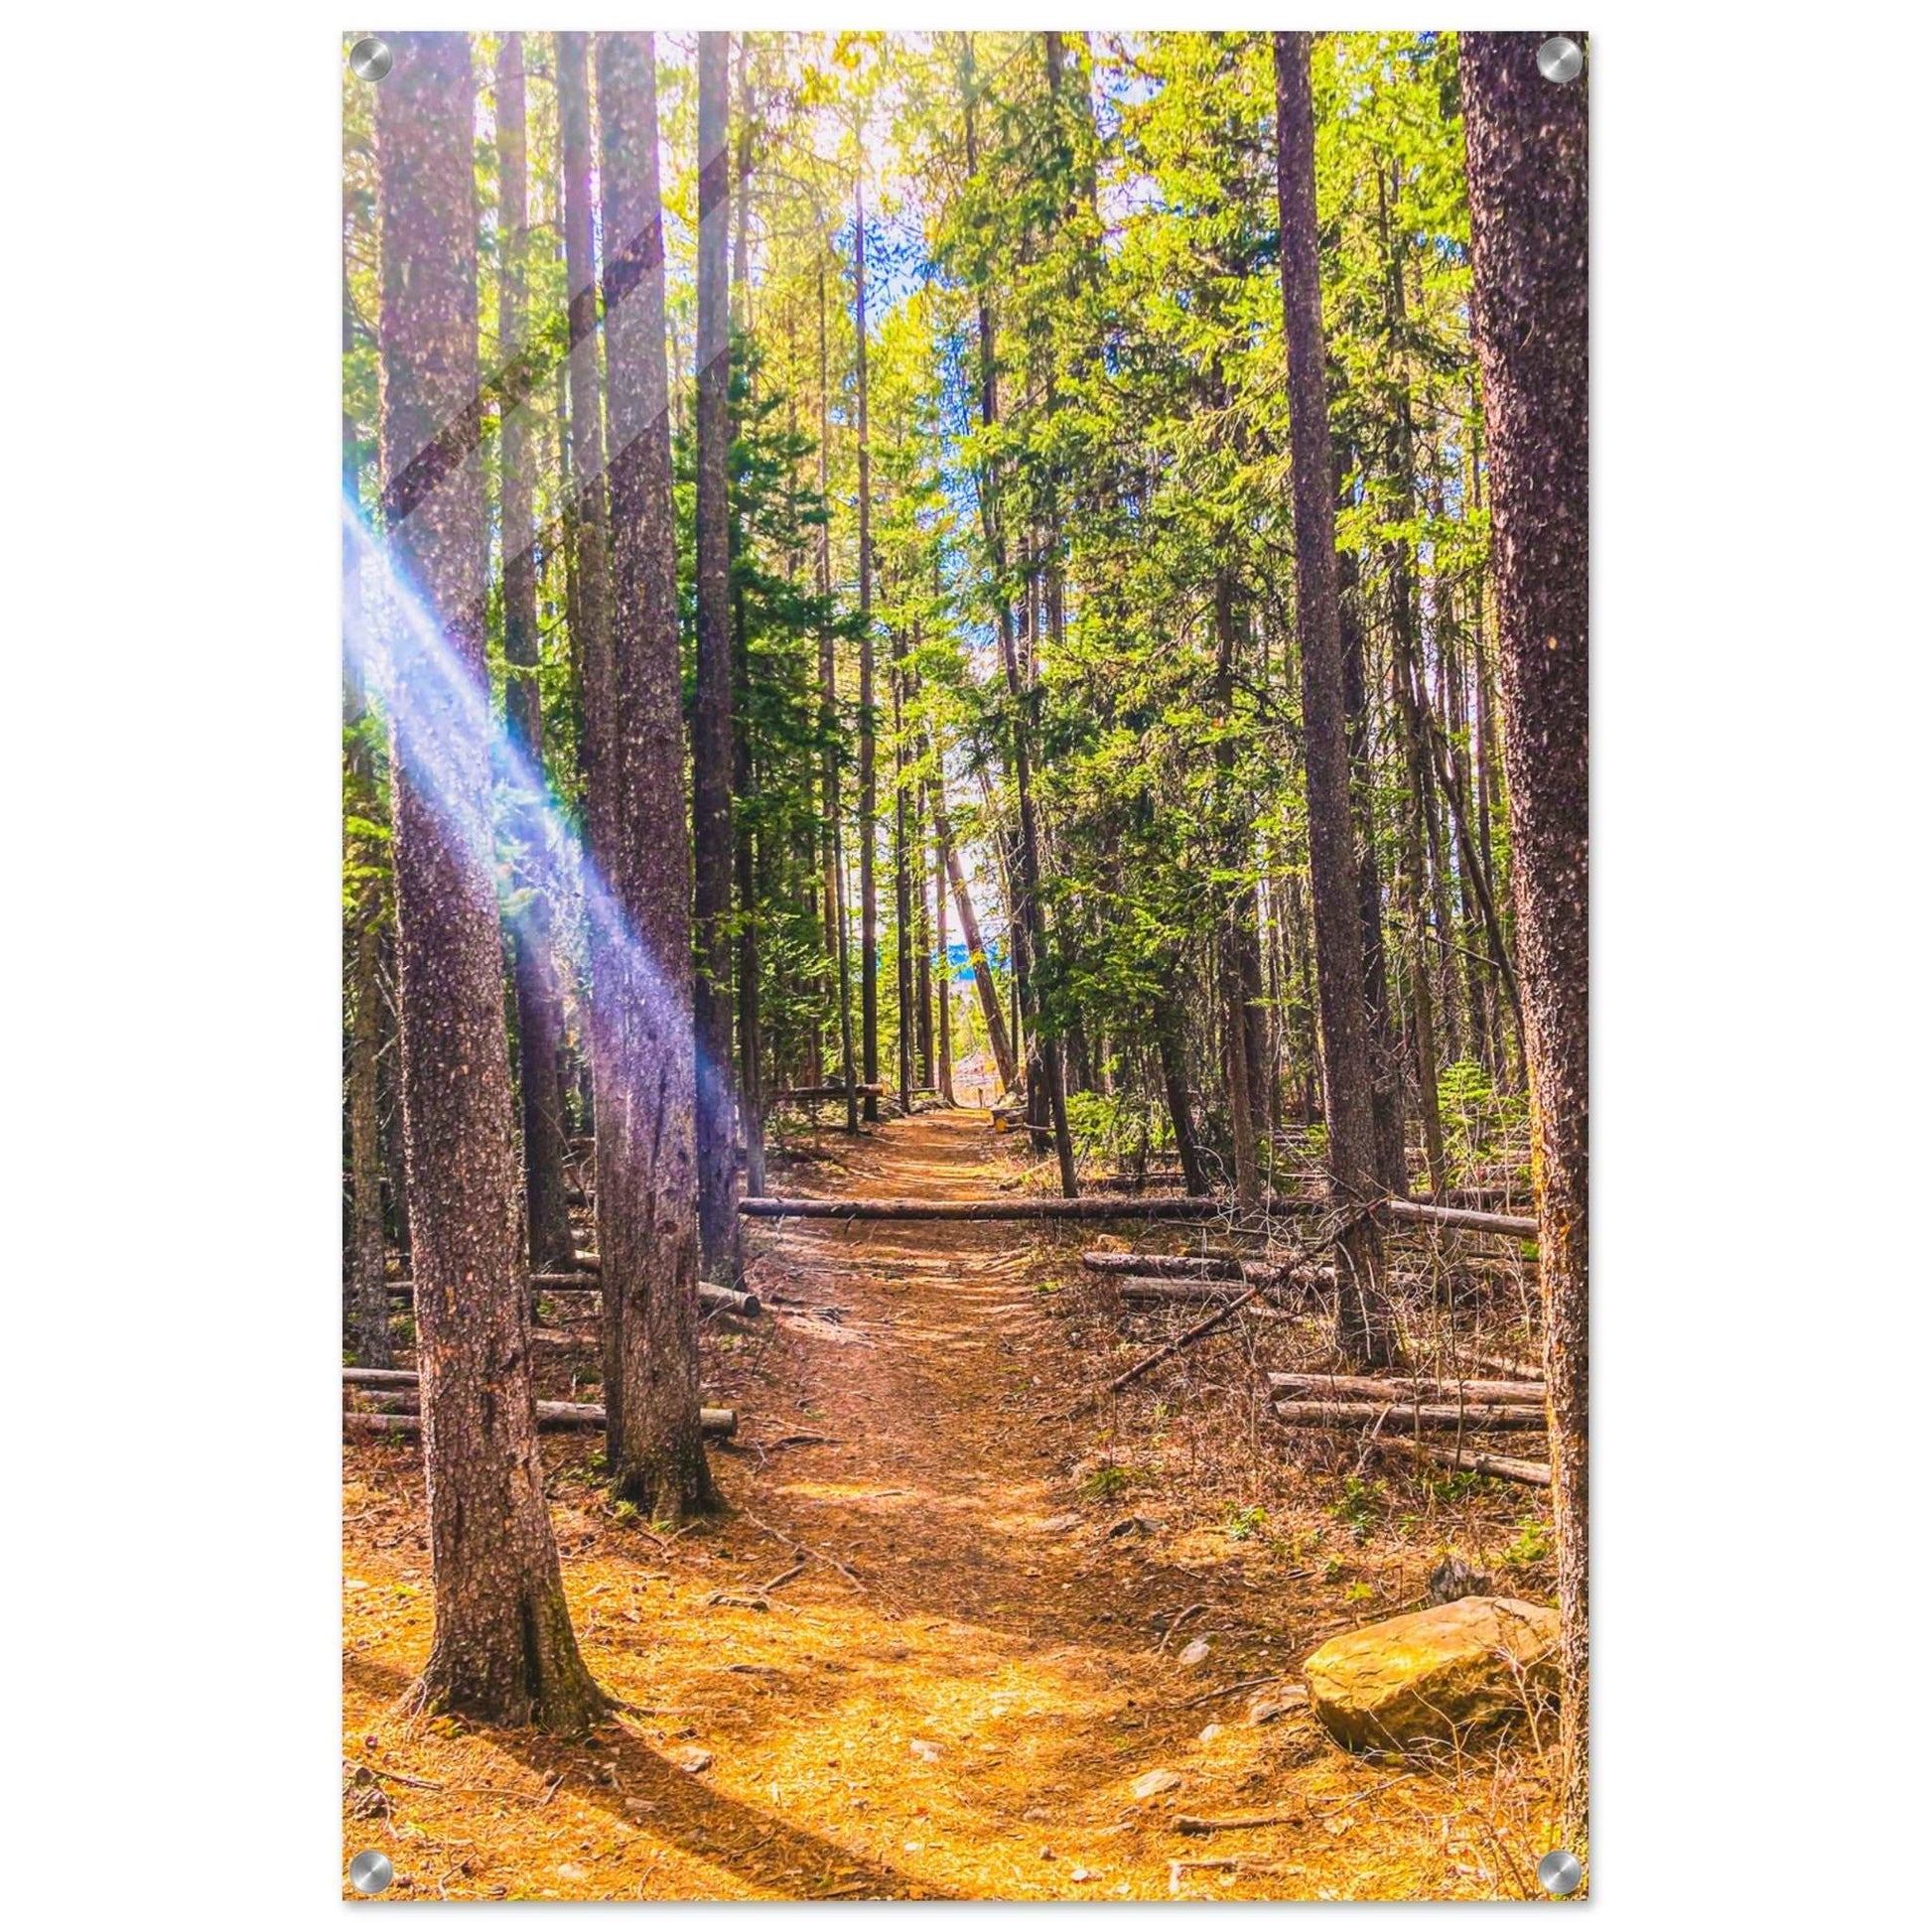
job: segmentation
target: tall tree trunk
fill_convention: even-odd
[[[747,812],[735,814],[735,869],[739,908],[737,980],[739,1054],[739,1113],[744,1137],[747,1190],[757,1196],[764,1193],[762,1053],[763,1041],[760,942],[759,843]],[[752,323],[750,273],[750,194],[753,148],[753,103],[749,76],[750,35],[740,34],[737,49],[739,121],[735,153],[731,312],[734,327],[749,335]],[[754,682],[745,593],[734,572],[732,593],[734,685],[733,789],[736,799],[750,801],[756,794],[756,777],[751,726],[751,698]],[[743,539],[737,516],[730,523],[731,556],[735,564]],[[740,413],[734,405],[730,419],[730,441],[740,436]]]
[[[1337,605],[1346,756],[1350,773],[1356,854],[1356,892],[1363,954],[1362,977],[1367,1019],[1367,1038],[1378,1178],[1383,1188],[1396,1196],[1408,1193],[1401,1048],[1395,1030],[1384,933],[1382,893],[1374,807],[1374,776],[1369,743],[1365,646],[1358,589],[1358,561],[1351,551],[1337,556]]]
[[[904,753],[904,654],[902,630],[895,628],[892,634],[891,699],[894,740],[894,826],[896,968],[897,1005],[897,1077],[901,1113],[910,1113],[913,1052],[913,961],[914,935],[911,928],[911,887],[906,762]]]
[[[361,1366],[390,1366],[388,1291],[384,1280],[383,1183],[380,1083],[382,1016],[378,968],[379,870],[384,856],[375,830],[380,810],[369,739],[372,728],[358,646],[363,622],[358,540],[345,522],[343,553],[345,780],[345,817],[363,823],[345,825],[346,929],[345,936],[345,1091],[348,1161],[348,1220],[345,1253],[347,1336]],[[343,416],[343,489],[345,514],[360,515],[359,425],[345,410]],[[355,347],[347,280],[344,285],[344,350]]]
[[[867,1121],[879,1119],[877,1096],[871,1091],[879,1079],[877,889],[875,875],[877,838],[876,738],[874,711],[875,646],[872,631],[871,481],[870,459],[865,211],[862,159],[854,184],[855,235],[854,323],[856,340],[859,586],[860,613],[859,778],[862,1043],[865,1087],[864,1114]]]
[[[827,956],[835,965],[838,1007],[836,1021],[842,1078],[846,1092],[847,1132],[858,1133],[859,1100],[851,1017],[849,942],[844,876],[835,642],[828,623],[819,632],[820,727],[823,739],[821,782],[824,851],[823,856]],[[818,489],[821,501],[829,501],[829,381],[825,269],[821,259],[817,277],[819,405]],[[818,540],[818,590],[822,612],[831,607],[830,519],[820,522]]]
[[[1447,1185],[1431,983],[1425,841],[1423,827],[1423,790],[1428,770],[1422,741],[1424,730],[1407,640],[1399,621],[1392,669],[1409,794],[1403,814],[1403,862],[1408,888],[1409,972],[1423,1130],[1430,1186],[1439,1189]]]
[[[519,908],[508,921],[517,1007],[517,1035],[529,1248],[532,1272],[571,1267],[574,1250],[566,1199],[562,1065],[564,1031],[562,990],[556,961],[545,814],[524,780],[542,781],[544,770],[542,704],[537,678],[539,643],[530,427],[527,409],[516,400],[528,381],[509,382],[500,431],[501,528],[506,720],[509,740],[528,768],[510,775],[517,792],[510,837],[529,868],[519,880]],[[524,356],[528,201],[523,38],[512,31],[499,44],[495,74],[495,114],[499,193],[498,354],[503,365],[513,366]]]
[[[613,538],[613,756],[601,773],[613,843],[606,874],[617,906],[598,922],[598,1230],[604,1303],[608,1463],[613,1496],[635,1503],[650,1519],[676,1523],[717,1503],[701,1438],[698,1390],[697,1088],[689,848],[683,836],[685,789],[653,36],[598,36]]]
[[[595,164],[589,91],[587,36],[576,31],[557,34],[557,82],[563,170],[563,207],[568,298],[569,446],[573,489],[567,508],[576,590],[571,631],[574,663],[584,715],[579,755],[592,856],[602,866],[612,833],[600,816],[613,788],[596,774],[611,756],[610,582],[604,423],[599,367],[598,294],[595,255]]]
[[[1365,1205],[1379,1193],[1362,979],[1362,941],[1344,728],[1334,526],[1334,485],[1324,371],[1314,181],[1314,134],[1307,33],[1285,32],[1274,35],[1278,117],[1278,187],[1291,421],[1298,630],[1302,662],[1310,842],[1329,1166],[1338,1202]],[[1373,1217],[1362,1211],[1349,1220],[1338,1240],[1337,1347],[1342,1354],[1377,1367],[1393,1364],[1395,1336],[1384,1293],[1382,1245]]]
[[[1516,918],[1532,1107],[1562,1642],[1562,1726],[1564,1843],[1582,1859],[1588,1854],[1588,1253],[1587,541],[1588,537],[1587,77],[1556,86],[1537,70],[1537,33],[1470,33],[1461,42],[1473,259],[1474,331],[1484,389]]]
[[[739,813],[735,829],[735,868],[739,905],[737,996],[739,1023],[739,1109],[745,1142],[747,1188],[754,1196],[765,1193],[761,1057],[763,1053],[759,941],[759,842],[748,814]],[[743,699],[733,737],[734,787],[739,797],[750,800],[757,792],[750,729],[749,699],[753,678],[743,589],[734,590],[735,674]]]
[[[696,382],[697,450],[697,651],[692,743],[692,811],[698,967],[694,995],[698,1064],[699,1218],[703,1272],[707,1278],[733,1284],[742,1276],[742,1252],[735,1200],[735,1138],[731,1019],[732,818],[732,657],[729,573],[729,322],[730,165],[728,114],[729,34],[701,32],[698,45],[699,198]]]
[[[383,525],[393,562],[422,600],[452,660],[455,689],[421,653],[405,652],[390,710],[405,1130],[435,1618],[430,1656],[407,1701],[496,1724],[584,1731],[606,1709],[576,1647],[544,1493],[529,1374],[528,1325],[492,852],[489,749],[475,724],[478,694],[485,692],[486,524],[482,464],[468,427],[480,409],[473,81],[469,38],[461,34],[397,34],[395,71],[375,95],[381,281]]]
[[[1254,1107],[1256,1067],[1253,1063],[1248,1016],[1249,982],[1245,956],[1252,931],[1252,887],[1244,882],[1236,886],[1220,937],[1221,981],[1225,1025],[1223,1058],[1228,1096],[1237,1198],[1246,1205],[1259,1201],[1262,1189]],[[1233,700],[1237,635],[1231,571],[1224,567],[1216,575],[1214,606],[1217,654],[1214,699],[1220,723],[1214,751],[1226,840],[1222,861],[1238,878],[1244,871],[1251,830],[1245,802],[1234,797],[1237,753],[1233,735]]]

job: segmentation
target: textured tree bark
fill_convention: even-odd
[[[1484,395],[1517,943],[1532,1110],[1561,1621],[1564,1844],[1587,1859],[1588,1820],[1588,929],[1587,636],[1588,444],[1587,77],[1555,86],[1536,68],[1537,33],[1465,34],[1461,44],[1473,256],[1474,331]]]
[[[572,1249],[566,1194],[562,1065],[564,1021],[547,862],[547,830],[538,800],[521,794],[513,810],[511,836],[516,848],[536,861],[517,881],[522,904],[508,919],[517,1007],[517,1035],[529,1250],[534,1269],[567,1262]],[[500,430],[501,525],[506,721],[510,740],[540,782],[544,769],[542,706],[537,680],[539,635],[529,421],[513,396],[505,401]],[[510,366],[525,351],[528,219],[524,52],[522,35],[511,32],[500,41],[495,69],[496,150],[499,178],[498,355]]]
[[[877,891],[875,874],[877,835],[876,751],[874,704],[875,647],[872,631],[871,492],[865,213],[862,158],[854,186],[855,234],[854,315],[856,345],[859,588],[860,617],[859,768],[862,1051],[864,1084],[870,1089],[879,1079]],[[876,1095],[866,1094],[863,1117],[870,1123],[879,1119]]]
[[[574,31],[557,34],[557,81],[563,169],[564,236],[568,298],[569,451],[573,486],[567,515],[576,590],[571,629],[573,658],[584,713],[579,755],[592,856],[601,866],[612,835],[602,816],[613,789],[597,775],[611,755],[610,575],[603,398],[599,372],[598,291],[594,244],[595,166],[589,93],[587,36]]]
[[[692,735],[692,791],[697,968],[694,991],[698,1079],[699,1219],[703,1273],[710,1279],[736,1283],[743,1271],[734,1206],[735,1135],[731,1002],[732,829],[732,651],[730,622],[728,463],[730,350],[728,266],[730,237],[729,34],[702,33],[698,45],[699,214],[696,348],[697,507],[697,621],[696,689]]]
[[[612,842],[605,873],[619,914],[597,930],[598,1238],[603,1284],[609,1473],[614,1496],[673,1524],[717,1504],[698,1422],[697,1092],[692,998],[691,868],[684,828],[685,797],[653,37],[601,35],[597,41],[611,456],[613,755],[600,773]]]
[[[462,697],[413,653],[404,653],[392,710],[396,882],[405,1128],[435,1611],[430,1659],[406,1700],[416,1708],[457,1711],[491,1724],[585,1730],[606,1707],[576,1648],[544,1494],[533,1412],[491,834],[488,752]],[[455,677],[487,691],[483,623],[486,558],[483,477],[474,441],[452,433],[479,404],[474,94],[469,38],[460,34],[397,34],[395,73],[375,93],[381,291],[383,523],[393,562],[421,599],[454,662]]]
[[[1362,944],[1344,733],[1331,450],[1324,381],[1314,179],[1314,135],[1306,33],[1275,34],[1282,265],[1291,415],[1298,633],[1302,662],[1310,846],[1329,1169],[1339,1203],[1368,1203],[1379,1193],[1362,978]],[[1370,1368],[1388,1366],[1394,1355],[1393,1325],[1383,1293],[1382,1242],[1371,1217],[1355,1215],[1338,1238],[1337,1348]]]

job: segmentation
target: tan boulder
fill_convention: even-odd
[[[1356,1629],[1329,1641],[1310,1657],[1304,1671],[1311,1706],[1335,1739],[1353,1748],[1398,1749],[1448,1745],[1472,1733],[1497,1730],[1523,1719],[1530,1704],[1541,1707],[1555,1694],[1558,1618],[1555,1610],[1508,1597],[1471,1596]]]

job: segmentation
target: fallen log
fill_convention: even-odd
[[[701,1307],[755,1316],[761,1312],[762,1306],[757,1294],[733,1290],[719,1285],[700,1282],[697,1287]],[[602,1292],[601,1277],[593,1274],[541,1273],[529,1278],[533,1291],[542,1294],[596,1294]],[[406,1300],[414,1298],[414,1281],[400,1281],[387,1284],[390,1295]]]
[[[1523,1239],[1535,1239],[1539,1227],[1535,1218],[1433,1205],[1421,1201],[1391,1198],[1381,1203],[1379,1212],[1394,1220],[1505,1235]]]
[[[1498,1374],[1540,1384],[1543,1377],[1542,1369],[1509,1357],[1480,1353],[1471,1351],[1468,1358],[1478,1366],[1489,1368]]]
[[[1274,1281],[1260,1281],[1247,1284],[1212,1280],[1180,1281],[1135,1277],[1121,1277],[1116,1284],[1119,1299],[1124,1303],[1137,1306],[1195,1305],[1206,1303],[1228,1303],[1244,1297],[1247,1288],[1266,1290],[1279,1288]]]
[[[1082,1254],[1082,1265],[1092,1272],[1161,1279],[1275,1282],[1286,1272],[1282,1266],[1258,1260],[1244,1260],[1221,1256],[1168,1255],[1090,1251]]]
[[[1408,1406],[1419,1398],[1427,1403],[1526,1405],[1544,1400],[1544,1385],[1510,1381],[1402,1381],[1346,1374],[1274,1372],[1267,1376],[1270,1387],[1277,1395],[1310,1399],[1355,1399]]]
[[[604,1405],[538,1401],[533,1406],[539,1428],[604,1428],[607,1418]],[[377,1411],[345,1411],[345,1428],[362,1433],[381,1434],[395,1428],[410,1433],[420,1428],[420,1412],[416,1409],[399,1409],[392,1413]],[[734,1437],[738,1429],[738,1411],[727,1408],[705,1408],[700,1411],[702,1432],[708,1437]],[[401,1402],[406,1398],[401,1390],[380,1391],[375,1399]]]
[[[738,1212],[746,1217],[904,1221],[932,1220],[1120,1219],[1214,1219],[1244,1211],[1270,1215],[1326,1215],[1336,1210],[1329,1198],[1308,1195],[1270,1195],[1247,1210],[1230,1198],[1184,1195],[1067,1198],[1043,1195],[1018,1198],[936,1199],[745,1196],[738,1203]],[[1409,1200],[1387,1199],[1377,1204],[1376,1212],[1397,1220],[1533,1239],[1538,1227],[1533,1219],[1434,1206]],[[579,1266],[595,1265],[595,1257],[579,1256]]]
[[[1236,1210],[1236,1203],[1207,1196],[1065,1197],[1042,1195],[1025,1197],[942,1199],[872,1197],[743,1197],[737,1210],[747,1217],[894,1221],[982,1221],[1048,1219],[1096,1220],[1115,1219],[1214,1219]],[[1269,1212],[1322,1214],[1330,1210],[1325,1199],[1278,1196],[1263,1204]]]
[[[1550,1464],[1542,1462],[1492,1454],[1472,1448],[1449,1449],[1417,1442],[1389,1446],[1392,1450],[1399,1447],[1402,1453],[1418,1452],[1427,1460],[1447,1468],[1467,1470],[1532,1486],[1549,1487],[1552,1480]]]
[[[1286,1426],[1310,1428],[1349,1428],[1383,1419],[1396,1427],[1489,1429],[1546,1429],[1548,1411],[1542,1406],[1491,1404],[1418,1404],[1404,1399],[1396,1401],[1339,1401],[1335,1402],[1283,1400],[1275,1403],[1275,1414]]]
[[[783,1103],[841,1102],[848,1098],[848,1090],[843,1084],[828,1084],[781,1090],[770,1096],[773,1101]],[[859,1084],[857,1091],[860,1096],[884,1096],[888,1090],[883,1083]]]

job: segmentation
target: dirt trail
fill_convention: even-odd
[[[419,1896],[714,1897],[1366,1897],[1517,1894],[1525,1861],[1469,1823],[1496,1791],[1356,1762],[1324,1743],[1305,1712],[1250,1724],[1245,1680],[1292,1677],[1315,1630],[1295,1587],[1254,1584],[1224,1543],[1207,1556],[1170,1530],[1159,1502],[1109,1500],[1073,1478],[1079,1441],[1062,1418],[1082,1380],[1078,1345],[1040,1305],[1035,1237],[1024,1223],[806,1223],[755,1236],[752,1284],[774,1300],[775,1321],[713,1356],[712,1383],[745,1413],[744,1445],[714,1458],[734,1512],[724,1523],[667,1542],[604,1509],[582,1444],[547,1442],[572,1607],[593,1671],[633,1709],[588,1747],[386,1715],[428,1642],[428,1561],[420,1550],[420,1475],[408,1450],[351,1449],[347,1498],[349,1767],[345,1852],[380,1843]],[[803,1170],[792,1191],[966,1196],[1013,1184],[984,1115],[932,1114],[891,1124],[856,1147],[827,1134],[837,1165]],[[1294,1814],[1292,1824],[1198,1839],[1174,1831],[1175,1814]],[[1142,1799],[1133,1788],[1150,1771],[1179,1782]],[[805,1568],[762,1593],[803,1545]]]

